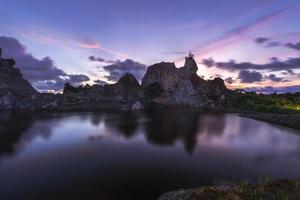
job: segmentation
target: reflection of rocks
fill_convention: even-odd
[[[203,133],[207,133],[208,136],[220,136],[222,135],[226,125],[226,116],[222,114],[209,114],[211,115],[206,115],[205,117],[201,119],[201,128],[199,131]]]
[[[31,115],[24,113],[1,113],[0,118],[0,155],[4,153],[14,153],[15,149],[14,146],[19,142],[22,135],[25,131],[29,129],[32,125],[33,120]]]
[[[12,112],[5,113],[1,113],[0,122],[0,155],[5,154],[13,154],[18,152],[23,149],[26,144],[31,143],[34,138],[39,135],[46,139],[50,138],[52,130],[52,125],[48,120],[43,121],[43,115],[39,116],[40,120],[35,122],[36,118],[30,113],[26,113],[20,112],[16,113]],[[50,116],[48,114],[47,118]]]
[[[119,112],[103,114],[101,119],[97,114],[91,116],[91,119],[96,126],[103,120],[105,127],[113,132],[117,127],[117,132],[128,138],[137,133],[137,129],[141,126],[141,132],[145,134],[146,140],[150,143],[160,145],[173,145],[178,141],[182,141],[188,153],[192,153],[197,143],[197,134],[208,134],[208,136],[221,136],[225,128],[225,115],[204,114],[197,111],[187,110],[148,110],[141,112]]]
[[[151,120],[145,123],[144,126],[146,137],[149,142],[161,145],[169,145],[173,144],[178,140],[182,140],[185,145],[185,147],[188,152],[192,152],[196,144],[196,135],[198,131],[199,127],[199,113],[197,112],[183,110],[175,111],[161,111],[153,111],[145,112],[145,116]]]
[[[143,107],[143,105],[138,101],[134,103],[131,108],[133,110],[141,110]]]
[[[106,117],[103,118],[104,122],[108,129],[113,129],[117,128],[120,133],[127,138],[128,138],[134,135],[139,125],[139,121],[138,121],[141,115],[141,113],[137,112],[124,111],[122,112],[113,113],[114,118]]]

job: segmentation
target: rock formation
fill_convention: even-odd
[[[90,110],[97,109],[119,109],[130,110],[132,106],[135,102],[141,101],[141,87],[139,83],[133,75],[127,73],[120,78],[118,82],[113,84],[99,85],[94,85],[90,86],[88,85],[84,86],[74,87],[67,83],[65,85],[63,92],[63,101],[64,109],[86,109]]]
[[[20,70],[14,67],[15,63],[14,59],[2,59],[0,50],[0,109],[47,109],[70,110],[86,110],[107,109],[136,110],[150,106],[169,107],[177,108],[178,107],[194,107],[208,109],[214,108],[216,106],[226,98],[225,96],[228,91],[226,88],[223,80],[219,78],[212,80],[206,81],[197,75],[198,66],[191,53],[187,56],[183,67],[177,68],[174,63],[167,62],[163,62],[149,66],[141,85],[132,74],[127,73],[119,79],[119,81],[113,84],[99,85],[88,85],[75,87],[66,83],[62,94],[39,93],[33,88],[29,82],[22,77]]]
[[[194,55],[190,53],[185,59],[185,63],[183,67],[177,69],[174,63],[166,63],[164,62],[150,66],[147,71],[142,81],[142,89],[147,90],[157,84],[156,88],[161,88],[162,94],[158,95],[149,99],[149,95],[145,95],[146,99],[151,102],[166,106],[174,107],[179,106],[185,106],[207,108],[215,107],[220,97],[228,92],[226,88],[223,80],[219,78],[213,79],[215,80],[206,81],[197,75],[198,68],[193,56]]]
[[[30,107],[31,105],[32,98],[36,98],[35,97],[38,93],[31,85],[28,81],[24,79],[19,69],[14,67],[15,63],[14,59],[3,59],[1,56],[1,48],[0,50],[0,109],[26,108]]]

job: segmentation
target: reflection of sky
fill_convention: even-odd
[[[217,135],[212,135],[209,131],[209,129],[198,135],[198,142],[200,145],[206,145],[212,147],[218,147],[238,149],[240,150],[249,151],[253,153],[269,151],[275,153],[285,152],[298,149],[300,144],[300,139],[297,134],[298,132],[291,129],[279,127],[278,128],[271,124],[264,123],[264,125],[260,125],[261,122],[256,121],[252,119],[244,118],[235,116],[237,117],[230,117],[226,118],[225,126],[221,133]]]
[[[109,59],[117,59],[132,58],[149,65],[162,60],[175,60],[178,64],[182,63],[183,55],[177,52],[186,52],[190,49],[194,51],[199,62],[204,58],[214,57],[217,61],[225,61],[232,59],[239,61],[249,61],[257,63],[267,62],[272,57],[278,57],[282,59],[299,55],[296,51],[284,47],[270,48],[265,48],[254,43],[253,40],[257,37],[269,37],[282,43],[299,41],[299,2],[295,0],[258,0],[202,1],[192,0],[187,2],[181,1],[138,1],[134,0],[126,1],[109,0],[105,1],[99,1],[93,0],[72,2],[56,0],[50,2],[35,0],[12,0],[2,2],[0,9],[2,16],[0,20],[1,29],[0,34],[16,37],[27,46],[29,51],[39,58],[50,56],[59,67],[70,73],[84,73],[95,79],[103,76],[103,72],[99,72],[92,63],[88,62],[87,57],[91,55],[96,55]],[[226,77],[236,75],[235,73],[213,68],[208,69],[200,65],[199,74],[208,77],[217,74],[222,74]]]

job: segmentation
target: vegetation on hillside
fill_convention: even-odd
[[[241,111],[258,112],[287,114],[300,113],[300,92],[296,93],[292,93],[276,94],[277,93],[269,94],[257,94],[254,92],[235,92],[228,95],[226,102],[226,107],[234,110]]]

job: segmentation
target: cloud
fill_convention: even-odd
[[[238,79],[242,80],[241,81],[241,83],[248,83],[259,82],[263,80],[263,78],[262,74],[256,71],[248,71],[244,70],[239,72]]]
[[[300,42],[294,44],[292,43],[287,43],[286,46],[293,49],[298,50],[300,50]]]
[[[278,77],[274,74],[269,74],[271,75],[264,76],[260,73],[256,71],[249,71],[243,70],[245,71],[240,71],[238,77],[241,81],[241,83],[249,83],[260,82],[266,80],[270,80],[274,82],[286,82],[288,81],[283,79],[285,78],[279,77]],[[235,83],[236,81],[233,77],[229,77],[224,80],[224,81],[229,84]]]
[[[231,84],[235,82],[235,80],[231,77],[229,77],[224,80],[224,81],[229,84]]]
[[[21,71],[25,78],[29,80],[36,89],[41,90],[58,90],[62,89],[65,82],[69,82],[75,85],[80,84],[81,82],[89,80],[89,77],[81,74],[68,74],[62,70],[55,66],[54,62],[51,58],[47,57],[40,59],[35,58],[34,56],[27,52],[26,48],[16,39],[12,37],[0,36],[0,48],[2,48],[3,58],[12,58],[16,61],[16,65]]]
[[[102,67],[105,71],[109,73],[110,74],[104,77],[111,81],[118,81],[120,77],[121,77],[126,73],[130,73],[134,75],[137,79],[137,80],[141,80],[146,70],[146,65],[140,63],[132,60],[131,59],[127,59],[123,61],[117,61],[113,64],[104,66]]]
[[[223,49],[233,44],[242,42],[243,40],[243,34],[245,33],[249,33],[249,32],[261,29],[261,26],[267,24],[271,22],[286,11],[288,9],[282,9],[267,14],[262,16],[257,17],[252,20],[246,20],[246,23],[240,24],[225,32],[219,36],[215,38],[210,40],[192,51],[195,53],[195,56],[200,55],[198,56],[202,56],[208,53],[218,50]],[[232,22],[228,24],[232,25]]]
[[[74,43],[75,45],[81,48],[88,49],[101,49],[102,47],[99,43],[90,39],[81,39]]]
[[[94,80],[94,83],[100,85],[106,85],[108,83],[104,81],[97,79],[99,80]]]
[[[105,62],[105,59],[101,58],[102,57],[89,56],[89,58],[87,58],[91,61],[100,62]]]
[[[257,37],[254,41],[256,42],[254,43],[261,45],[265,45],[263,46],[269,48],[281,46],[283,45],[279,42],[277,41],[271,41],[271,39],[270,38],[262,37]]]
[[[73,83],[79,83],[83,82],[88,81],[90,80],[88,76],[80,74],[76,74],[74,75],[68,75],[67,77],[67,81]]]
[[[290,93],[300,92],[300,85],[293,85],[295,86],[291,86],[275,87],[270,86],[262,87],[255,87],[245,88],[246,91],[251,91],[265,93],[270,93],[268,94],[276,92],[279,93],[283,93],[292,92]]]
[[[202,65],[203,64],[208,67],[213,67],[215,64],[214,60],[211,58],[207,59],[203,59],[202,61]]]
[[[250,62],[237,63],[233,60],[231,60],[227,62],[220,62],[210,61],[208,65],[206,60],[203,64],[206,64],[207,67],[215,67],[226,70],[230,71],[249,70],[259,70],[280,71],[286,71],[290,73],[293,73],[292,69],[300,69],[300,58],[290,58],[284,61],[281,61],[277,58],[272,58],[270,63],[262,64],[254,64]]]
[[[267,45],[268,48],[276,47],[281,46],[281,43],[280,42],[272,41],[273,42],[269,42]]]
[[[102,62],[110,63],[114,63],[117,61],[107,60],[101,57],[91,56],[89,56],[88,59],[93,62],[99,62],[103,63]]]
[[[270,38],[261,37],[257,37],[259,38],[255,38],[255,43],[260,44],[267,42],[269,39]]]
[[[187,51],[166,51],[162,53],[167,54],[183,55],[186,55],[187,53]]]
[[[269,74],[271,75],[267,76],[268,79],[275,82],[283,82],[283,78],[279,77],[278,77],[274,74]]]
[[[127,55],[121,52],[116,51],[109,48],[107,48],[102,45],[97,41],[96,41],[91,38],[83,37],[85,38],[75,38],[71,36],[63,37],[54,37],[51,35],[47,35],[30,31],[24,31],[24,33],[23,33],[25,36],[40,42],[53,45],[54,44],[60,47],[67,47],[72,48],[77,47],[82,49],[99,50],[111,54],[111,55],[121,59],[124,59],[128,57]]]

